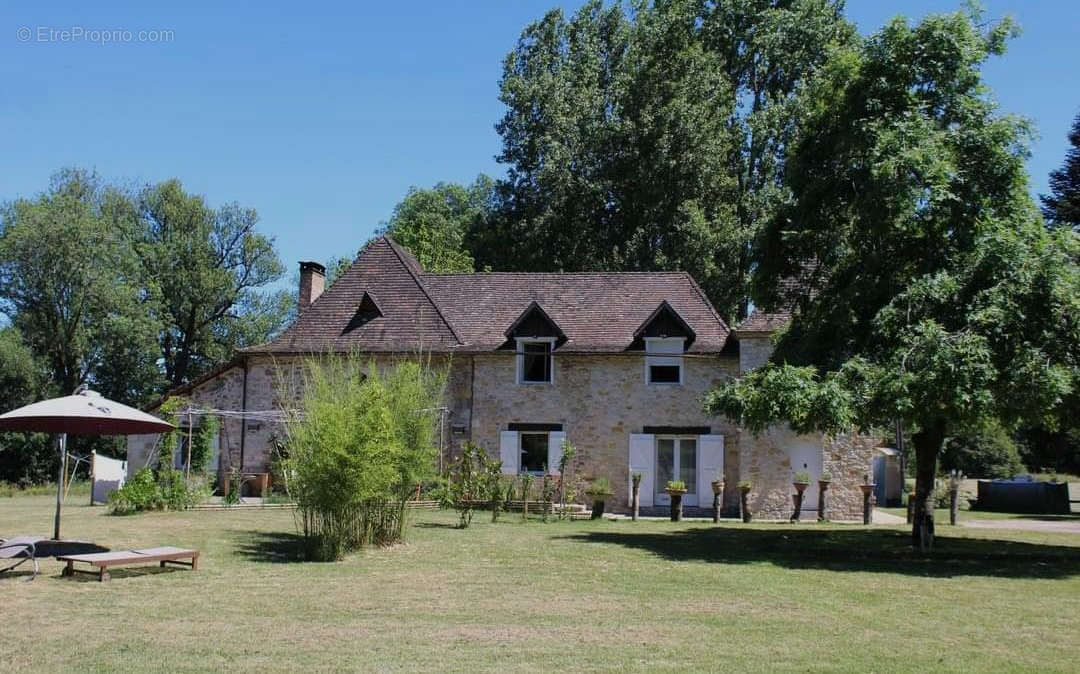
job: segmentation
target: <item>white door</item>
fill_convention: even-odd
[[[679,480],[684,481],[687,491],[683,498],[683,506],[698,506],[698,443],[696,437],[661,437],[656,437],[656,460],[655,503],[660,506],[670,505],[670,495],[665,491],[668,481]]]
[[[792,474],[790,478],[794,479],[794,474],[803,470],[810,474],[811,483],[804,493],[803,509],[816,510],[818,506],[818,483],[822,470],[822,448],[820,444],[811,440],[793,437],[788,445],[787,450],[790,459]]]
[[[632,504],[632,477],[634,473],[639,473],[642,477],[639,487],[639,505],[643,507],[650,507],[654,505],[653,499],[655,490],[655,446],[654,434],[629,434],[629,463],[630,475],[628,475],[628,506]]]

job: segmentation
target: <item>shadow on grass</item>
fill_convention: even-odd
[[[446,529],[457,530],[461,528],[457,524],[453,524],[437,522],[418,522],[411,525],[417,528],[434,529]]]
[[[236,554],[251,561],[277,563],[296,563],[309,562],[305,554],[305,543],[302,536],[295,533],[254,531],[235,532],[240,539]]]
[[[948,577],[969,575],[1014,578],[1062,578],[1080,575],[1080,548],[978,538],[955,538],[939,534],[932,555],[925,556],[913,551],[908,532],[873,529],[765,529],[729,527],[684,529],[663,533],[596,531],[561,537],[588,544],[615,545],[643,550],[670,560],[736,564],[767,562],[784,568],[887,573],[932,577]]]

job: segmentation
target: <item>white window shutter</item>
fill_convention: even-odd
[[[562,455],[562,446],[565,440],[566,436],[565,432],[550,432],[548,443],[548,474],[559,474],[559,465]]]
[[[705,498],[712,494],[711,482],[719,475],[723,476],[724,462],[724,435],[701,435],[698,439],[699,454],[698,473],[698,492],[699,503],[702,507],[706,506]],[[707,503],[711,504],[711,500]]]
[[[653,503],[655,476],[655,447],[653,434],[629,434],[629,461],[630,475],[628,475],[629,484],[628,499],[632,499],[632,473],[640,473],[642,477],[639,489],[639,505],[643,507],[651,507]]]
[[[518,436],[518,432],[514,431],[502,431],[500,434],[500,458],[502,462],[502,472],[505,474],[516,474],[519,472],[520,460],[520,449]]]

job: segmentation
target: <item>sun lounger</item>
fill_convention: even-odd
[[[44,539],[43,537],[23,536],[0,541],[0,559],[12,559],[21,558],[15,563],[0,570],[0,573],[11,570],[28,561],[32,562],[34,570],[31,580],[35,579],[38,572],[38,565],[36,557],[36,544]]]
[[[67,563],[62,575],[71,576],[80,573],[98,576],[99,581],[103,582],[110,579],[109,567],[124,566],[139,565],[156,562],[162,567],[173,564],[190,567],[193,571],[197,569],[199,551],[170,547],[158,547],[145,549],[64,556],[57,558]],[[76,562],[88,564],[98,570],[87,570],[74,567]],[[186,559],[191,561],[180,561]]]

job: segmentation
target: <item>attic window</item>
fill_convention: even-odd
[[[648,385],[681,385],[683,381],[683,356],[685,345],[685,338],[645,338],[646,346],[646,381]]]
[[[382,312],[372,296],[367,292],[365,292],[358,308],[346,327],[345,332],[349,332],[361,327],[376,318],[383,316]]]

